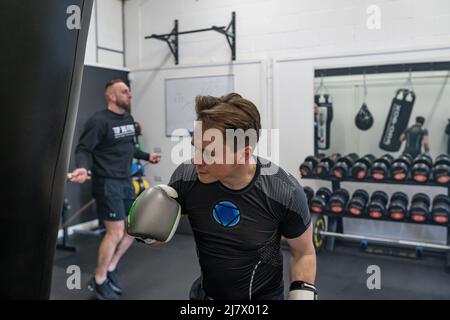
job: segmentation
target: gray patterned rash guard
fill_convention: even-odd
[[[178,193],[178,200],[182,208],[182,213],[187,215],[192,228],[197,248],[197,252],[202,273],[202,285],[207,295],[214,299],[264,299],[276,291],[283,290],[283,261],[280,245],[281,235],[288,239],[298,237],[304,233],[311,223],[311,218],[303,188],[293,176],[265,159],[257,158],[257,167],[255,175],[249,185],[240,190],[231,190],[219,182],[205,184],[200,182],[194,165],[186,162],[180,165],[173,174],[169,183]]]
[[[405,130],[406,139],[406,143],[404,153],[410,154],[413,158],[417,157],[420,153],[421,154],[423,138],[428,135],[428,130],[418,125],[414,125],[409,128]]]

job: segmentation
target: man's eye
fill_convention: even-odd
[[[211,158],[213,155],[213,153],[209,151],[205,151],[205,155],[207,158]]]

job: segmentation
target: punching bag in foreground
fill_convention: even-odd
[[[61,212],[63,205],[64,187],[69,161],[69,155],[77,112],[87,36],[92,7],[92,0],[51,0],[33,1],[1,0],[0,5],[0,38],[2,42],[0,55],[1,97],[2,114],[0,118],[1,142],[0,189],[0,299],[49,299],[53,261]]]

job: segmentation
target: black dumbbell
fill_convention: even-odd
[[[308,206],[312,205],[311,204],[311,201],[314,195],[314,190],[310,187],[307,186],[303,187],[303,189],[307,198],[308,202]]]
[[[327,158],[323,158],[315,168],[315,174],[320,177],[325,178],[325,177],[329,177],[330,175],[331,170],[335,163],[335,159],[334,161],[332,157],[325,157]]]
[[[376,158],[373,154],[368,154],[361,158],[356,161],[352,167],[350,171],[350,176],[356,179],[357,179],[361,180],[366,178],[369,174],[372,165]]]
[[[362,216],[365,210],[367,203],[369,199],[369,195],[365,190],[359,189],[354,192],[350,201],[349,202],[348,207],[348,211],[349,211],[351,215],[358,216]]]
[[[449,196],[442,194],[441,195],[437,195],[433,200],[432,209],[432,217],[435,222],[441,224],[447,224],[449,220],[450,212],[450,200]]]
[[[391,155],[387,154],[386,154],[376,160],[375,160],[371,168],[371,175],[373,179],[378,180],[382,180],[388,178],[390,171],[390,166],[394,159]]]
[[[403,154],[403,155],[396,159],[395,159],[391,165],[390,171],[391,177],[395,180],[403,180],[407,179],[411,169],[411,166],[413,162],[413,158],[408,154]]]
[[[312,156],[308,156],[300,166],[299,169],[302,177],[306,177],[313,176],[315,167],[316,167],[319,161],[316,157]]]
[[[338,189],[334,191],[329,200],[329,207],[331,212],[340,214],[344,212],[346,208],[348,200],[349,200],[349,194],[347,190],[343,189]]]
[[[450,180],[450,157],[446,154],[442,154],[436,158],[433,168],[433,172],[434,180],[440,183],[448,183]]]
[[[379,219],[385,216],[386,211],[386,207],[389,199],[388,195],[385,192],[381,191],[375,191],[371,196],[370,201],[367,208],[368,214],[371,218],[375,219]]]
[[[354,153],[351,153],[346,156],[339,159],[335,164],[332,169],[332,175],[338,178],[344,178],[348,176],[350,172],[350,170],[353,165],[358,159],[358,155]]]
[[[388,214],[391,219],[396,220],[402,220],[407,216],[408,210],[408,203],[409,199],[408,197],[405,193],[401,192],[395,192],[391,197],[390,204],[388,210]]]
[[[322,187],[317,190],[316,195],[312,198],[311,202],[311,206],[310,208],[313,213],[318,213],[318,214],[322,213],[326,210],[329,199],[332,193],[328,188]]]
[[[429,209],[430,205],[430,199],[427,194],[422,193],[418,193],[413,196],[411,202],[410,210],[409,211],[409,215],[410,219],[416,222],[426,222],[430,217],[430,213]]]
[[[426,154],[421,154],[414,159],[411,170],[411,175],[414,180],[418,182],[424,182],[428,181],[432,172],[432,160],[430,156]]]

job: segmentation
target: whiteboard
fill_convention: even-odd
[[[222,75],[218,76],[214,76],[185,78],[165,79],[166,107],[166,136],[189,136],[189,131],[193,131],[194,123],[196,119],[195,106],[195,97],[199,95],[207,95],[219,97],[225,95],[234,91],[234,75]],[[173,131],[178,130],[178,132]]]

